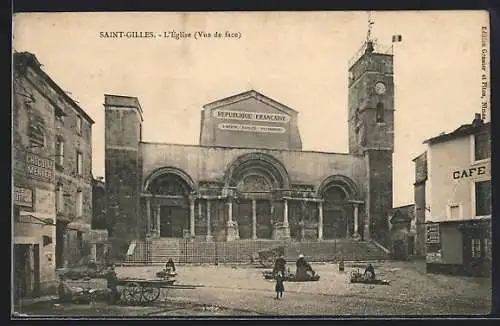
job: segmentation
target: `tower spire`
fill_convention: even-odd
[[[365,53],[372,53],[374,50],[372,34],[372,26],[373,26],[375,22],[372,19],[371,15],[371,11],[369,11],[368,14],[368,27],[366,41],[366,46]]]

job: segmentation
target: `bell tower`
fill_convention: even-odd
[[[364,234],[365,239],[372,238],[382,244],[388,245],[389,236],[388,217],[392,209],[393,196],[392,175],[392,156],[394,149],[394,89],[393,66],[393,55],[391,51],[382,51],[375,49],[377,45],[372,37],[372,26],[374,22],[369,19],[367,37],[365,42],[349,65],[348,98],[348,120],[349,153],[364,156],[367,170],[367,193],[365,205],[366,210],[365,214],[366,218]]]

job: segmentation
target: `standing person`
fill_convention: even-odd
[[[284,287],[284,275],[280,272],[278,272],[275,277],[276,283],[275,285],[276,297],[277,300],[282,298],[283,297]]]
[[[284,257],[283,253],[280,253],[279,257],[276,259],[273,271],[274,274],[281,272],[283,277],[285,276],[286,261]]]
[[[364,274],[365,278],[369,279],[370,280],[374,280],[375,278],[375,271],[373,266],[371,265],[373,264],[369,264],[366,268]]]
[[[109,303],[112,304],[116,304],[119,298],[119,294],[117,288],[118,278],[115,271],[114,265],[112,264],[107,274],[106,273],[107,287],[111,292],[110,291]]]

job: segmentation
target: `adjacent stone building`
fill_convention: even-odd
[[[13,88],[12,127],[13,143],[12,153],[13,163],[12,171],[14,186],[13,210],[14,232],[13,237],[16,293],[20,296],[34,295],[51,290],[55,281],[55,268],[64,262],[77,260],[85,241],[84,231],[90,227],[91,207],[91,133],[92,119],[41,69],[41,65],[32,53],[23,52],[13,54]]]
[[[415,190],[417,213],[425,209],[426,235],[426,249],[427,271],[433,273],[442,273],[460,275],[489,275],[491,271],[491,221],[492,217],[491,184],[491,124],[483,122],[479,113],[471,123],[462,125],[452,132],[441,134],[425,141],[428,147],[424,157],[420,156],[417,160],[417,175],[419,182]]]
[[[377,53],[369,40],[349,69],[348,119],[349,133],[349,153],[333,153],[303,150],[298,125],[298,111],[253,90],[225,98],[205,105],[201,111],[200,145],[182,145],[142,141],[142,109],[137,98],[117,95],[105,95],[105,119],[106,197],[111,236],[123,242],[114,247],[116,253],[126,251],[128,243],[137,239],[184,238],[200,241],[281,240],[291,242],[323,242],[336,239],[375,240],[385,245],[389,243],[388,217],[392,209],[392,161],[394,130],[394,91],[392,54]]]

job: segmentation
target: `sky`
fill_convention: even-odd
[[[143,110],[143,141],[189,144],[199,144],[200,110],[204,104],[253,89],[298,111],[299,126],[304,150],[313,150],[344,153],[348,151],[347,133],[348,63],[366,38],[369,13],[364,11],[349,12],[116,13],[39,13],[15,14],[13,22],[13,47],[15,51],[28,51],[35,54],[45,72],[93,118],[93,177],[104,176],[104,93],[138,97]],[[475,113],[481,112],[481,27],[489,25],[486,11],[408,11],[379,12],[371,12],[373,36],[382,44],[390,47],[392,35],[402,34],[402,42],[395,44],[394,73],[396,88],[395,106],[394,207],[413,203],[414,164],[411,160],[425,151],[424,140],[472,121]],[[100,33],[113,31],[162,33],[172,31],[189,33],[204,32],[236,33],[240,38],[173,39],[169,38],[101,38]],[[489,122],[489,110],[485,118]]]

